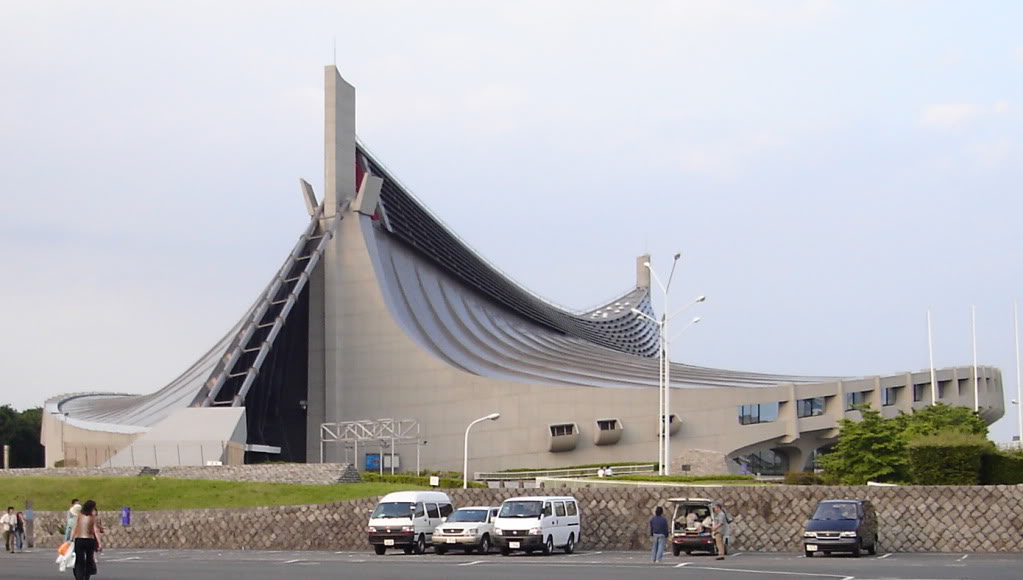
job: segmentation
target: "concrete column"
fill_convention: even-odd
[[[344,275],[344,249],[340,245],[346,229],[357,228],[353,214],[344,218],[334,235],[326,245],[320,268],[322,272],[322,321],[323,414],[309,414],[308,424],[311,432],[313,421],[335,422],[343,418],[344,369],[343,362],[342,326],[351,320],[345,316]],[[339,75],[335,66],[327,66],[325,73],[325,162],[324,225],[335,216],[345,201],[354,199],[356,194],[355,173],[356,150],[355,115],[355,89]],[[315,461],[319,456],[319,433],[317,424],[316,436],[307,440],[307,448],[311,449],[315,444]],[[339,448],[335,445],[326,448],[325,461],[337,461]],[[317,307],[313,305],[309,310],[312,317]],[[310,385],[310,397],[315,389]]]
[[[649,263],[651,258],[649,254],[640,255],[636,260],[636,284],[637,288],[650,288],[651,279],[650,270],[643,264]]]
[[[338,208],[345,200],[354,198],[356,193],[355,174],[356,147],[355,142],[356,129],[355,122],[355,89],[341,77],[336,67],[332,65],[325,68],[325,182],[324,197],[325,205],[324,218],[331,218],[336,214]]]

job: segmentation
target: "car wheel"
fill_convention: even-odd
[[[435,553],[439,555],[444,555],[447,551],[446,547],[437,545],[439,546],[434,546]]]
[[[510,555],[510,549],[506,547],[501,547],[500,549],[500,553],[502,556],[506,556]]]
[[[553,537],[548,535],[546,542],[543,546],[542,551],[543,555],[548,556],[553,552],[554,548]]]
[[[729,542],[727,538],[726,538],[723,543],[724,554],[721,554],[727,556],[729,553]]]
[[[814,552],[807,550],[805,550],[805,557],[808,558],[812,558],[814,554]]]
[[[681,547],[675,544],[671,544],[671,549],[673,556],[679,556],[681,552]]]
[[[872,543],[867,550],[868,554],[871,555],[876,555],[877,551],[877,537],[876,534]]]
[[[568,542],[564,548],[564,552],[567,554],[572,554],[575,548],[575,544],[574,533],[571,533]]]
[[[377,556],[378,555],[384,555],[386,551],[386,546],[382,545],[374,545],[374,550]]]
[[[861,541],[862,540],[857,540],[852,552],[852,557],[857,558],[861,557],[862,548]]]
[[[686,555],[690,555],[692,554],[692,550],[688,549],[686,550],[685,551]]]
[[[422,554],[426,552],[425,536],[424,534],[420,534],[417,539],[413,549],[414,553],[418,554]]]
[[[478,553],[485,555],[490,553],[491,549],[491,541],[488,535],[484,535],[481,540],[479,545],[477,549]]]

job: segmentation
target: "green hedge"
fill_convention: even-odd
[[[992,453],[984,456],[982,461],[981,476],[981,482],[986,485],[1012,485],[1023,484],[1023,454],[1015,453]]]
[[[993,445],[982,435],[950,430],[912,438],[907,445],[910,473],[914,484],[921,485],[977,485],[979,481],[982,457],[991,451]]]
[[[811,472],[789,472],[785,474],[783,483],[786,485],[824,485],[824,482],[821,476]]]
[[[425,487],[430,487],[430,476],[401,475],[381,475],[376,473],[364,472],[360,474],[364,482],[375,482],[407,484]],[[462,480],[458,479],[441,477],[439,480],[439,488],[444,489],[454,489],[462,487]],[[472,488],[486,488],[487,486],[481,483],[471,481],[467,484]]]

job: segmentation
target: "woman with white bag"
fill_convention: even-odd
[[[59,555],[56,561],[59,565],[59,569],[62,573],[68,568],[73,568],[75,563],[75,554],[73,540],[73,535],[77,522],[78,517],[82,510],[82,506],[75,500],[68,512],[68,518],[65,525],[64,543],[59,551]]]
[[[95,555],[103,550],[100,537],[103,527],[99,524],[96,507],[96,501],[88,500],[84,504],[76,522],[73,533],[74,551],[75,556],[74,571],[75,580],[89,580],[91,576],[97,574],[97,569]]]

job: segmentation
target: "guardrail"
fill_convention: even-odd
[[[1023,442],[1019,441],[1014,441],[1010,442],[1006,442],[998,443],[997,446],[1000,450],[1008,451],[1017,450],[1023,450]]]
[[[513,481],[532,480],[538,477],[561,478],[596,477],[599,468],[588,468],[541,470],[509,472],[474,472],[474,480],[479,481]],[[641,465],[634,465],[612,466],[613,474],[619,475],[656,472],[657,464],[643,464]]]

